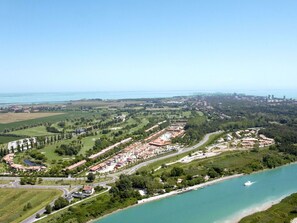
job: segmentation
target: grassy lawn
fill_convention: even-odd
[[[12,134],[28,136],[39,136],[54,135],[54,133],[51,133],[46,131],[46,127],[44,126],[37,126],[39,127],[34,127],[26,129],[20,130],[15,131],[11,132]]]
[[[278,204],[273,205],[273,206],[265,211],[259,212],[252,215],[246,217],[241,220],[240,223],[255,223],[259,222],[264,223],[275,223],[284,222],[284,223],[288,222],[288,223],[293,219],[297,217],[297,212],[296,208],[297,206],[297,194],[295,193],[286,198],[285,198]]]
[[[36,212],[45,206],[49,203],[54,199],[62,194],[62,192],[55,190],[28,189],[0,189],[0,222],[8,222],[12,223],[16,222],[20,222]],[[32,208],[24,211],[23,209],[25,205],[29,203],[30,201]]]
[[[6,172],[7,170],[6,164],[5,164],[2,162],[0,162],[0,173]]]
[[[43,180],[41,184],[38,185],[64,185],[62,186],[71,185],[82,185],[87,184],[85,180]]]
[[[59,160],[64,158],[68,158],[72,159],[72,157],[62,156],[61,156],[56,153],[55,152],[56,146],[60,146],[62,144],[68,144],[73,140],[75,139],[70,139],[68,140],[64,140],[60,142],[54,143],[52,145],[48,145],[44,147],[45,148],[38,150],[42,153],[47,157],[48,161],[49,162],[53,160]]]
[[[141,123],[137,123],[134,119],[135,123],[139,124],[135,127],[130,129],[129,132],[129,133],[133,133],[133,132],[137,131],[142,128],[150,122],[145,118],[142,118],[141,121]]]
[[[86,151],[87,151],[92,148],[95,144],[95,140],[100,138],[100,135],[95,135],[97,136],[91,136],[83,138],[82,139],[83,146],[79,153],[80,156],[80,154],[85,155]]]
[[[74,180],[70,180],[65,179],[61,180],[43,180],[41,184],[38,185],[68,185],[84,185],[89,184],[91,183],[87,183],[86,180],[79,180],[81,179]],[[95,181],[92,183],[96,183],[104,181],[111,180],[112,178],[105,177],[107,178],[100,177],[96,177]]]
[[[2,136],[4,135],[0,136],[0,144],[2,144],[6,143],[20,139],[24,138],[22,137],[8,136]]]
[[[8,184],[13,181],[9,180],[0,180],[0,184]]]
[[[265,156],[269,155],[280,156],[281,154],[276,151],[272,151],[266,148],[257,152],[249,151],[238,151],[226,152],[216,156],[208,158],[195,160],[189,163],[177,163],[160,169],[154,173],[155,176],[160,175],[164,172],[169,172],[175,167],[180,167],[185,170],[187,174],[200,175],[205,175],[208,169],[213,167],[220,168],[227,171],[228,174],[232,174],[243,173],[249,174],[254,171],[261,170],[268,167],[263,166],[262,160]],[[287,156],[282,156],[283,164],[294,161],[294,157],[292,156],[289,158],[292,160],[286,159],[290,157],[284,158]]]

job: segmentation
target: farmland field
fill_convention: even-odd
[[[3,113],[1,114],[0,115],[0,122],[1,124],[5,124],[9,123],[22,121],[27,120],[52,116],[63,114],[64,113]]]
[[[51,202],[55,198],[62,194],[57,190],[52,190],[46,189],[48,190],[34,189],[0,189],[0,222],[12,222],[10,223],[20,222],[36,212]],[[26,210],[25,211],[24,206],[28,204],[29,202],[32,207]]]
[[[21,127],[25,126],[38,125],[44,123],[53,123],[61,121],[65,121],[67,119],[71,119],[84,117],[88,118],[101,113],[95,113],[87,112],[75,111],[75,112],[55,113],[46,113],[49,114],[56,114],[54,115],[43,117],[37,117],[33,119],[30,119],[21,121],[17,121],[8,123],[8,122],[4,124],[0,120],[0,132],[5,131],[3,130],[8,129],[12,130]],[[39,114],[37,113],[31,113],[34,114]],[[0,116],[3,115],[5,114],[0,114]],[[9,113],[4,113],[7,114]]]

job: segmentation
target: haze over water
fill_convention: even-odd
[[[297,90],[273,90],[269,91],[265,90],[254,90],[232,91],[228,92],[224,91],[216,91],[182,90],[177,90],[173,91],[107,91],[85,92],[54,92],[32,93],[0,93],[0,105],[11,104],[22,104],[41,103],[45,103],[64,102],[72,100],[89,99],[128,99],[151,98],[171,97],[176,96],[188,96],[198,94],[221,93],[244,93],[249,95],[266,96],[270,94],[273,94],[278,97],[297,98]]]

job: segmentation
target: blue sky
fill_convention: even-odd
[[[68,91],[183,90],[210,91],[232,91],[284,89],[296,89],[297,79],[297,1],[293,0],[203,0],[105,0],[87,1],[45,0],[41,1],[35,0],[1,0],[0,8],[0,92],[33,92]]]

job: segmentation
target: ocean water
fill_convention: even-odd
[[[96,223],[163,223],[167,222],[174,223],[225,223],[232,222],[239,219],[244,213],[248,213],[251,210],[257,210],[257,208],[287,196],[292,193],[297,192],[297,164],[293,164],[274,169],[224,181],[204,188],[170,197],[160,200],[129,208],[96,221]],[[249,180],[255,182],[252,186],[248,187],[243,186],[244,182]]]
[[[121,91],[107,92],[109,91],[103,92],[65,92],[43,93],[0,93],[0,105],[11,104],[20,104],[43,103],[48,103],[63,102],[72,100],[89,99],[127,99],[150,98],[166,97],[181,96],[187,96],[196,94],[195,91]]]
[[[151,98],[160,98],[178,96],[187,96],[201,94],[220,93],[243,93],[249,95],[268,96],[266,95],[273,94],[277,97],[281,97],[285,96],[288,98],[297,98],[297,90],[273,90],[269,91],[265,90],[240,90],[227,92],[225,91],[208,91],[194,90],[159,91],[109,91],[87,92],[62,92],[40,93],[0,93],[0,106],[6,105],[17,104],[28,104],[49,103],[64,102],[72,100],[89,99],[128,99]]]

